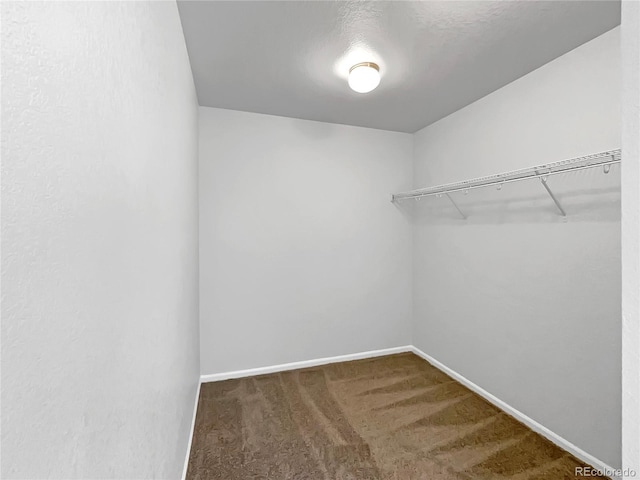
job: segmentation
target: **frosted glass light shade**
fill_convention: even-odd
[[[367,93],[375,89],[380,84],[380,77],[379,68],[377,64],[370,62],[365,62],[354,65],[349,72],[348,82],[351,89],[359,93]]]

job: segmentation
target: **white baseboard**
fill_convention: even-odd
[[[195,423],[199,398],[201,386],[201,382],[198,382],[197,390],[196,392],[191,425],[186,453],[185,461],[183,467],[182,480],[186,480],[187,469],[191,450],[193,437],[194,433]]]
[[[289,363],[236,371],[204,375],[200,377],[202,383],[220,381],[230,379],[247,377],[298,369],[333,363],[370,358],[406,352],[412,352],[414,347],[410,345],[403,346],[351,354],[316,359]]]
[[[416,347],[412,346],[411,351],[425,360],[432,365],[445,373],[522,423],[582,461],[598,470],[605,471],[615,471],[615,469],[591,455],[526,415],[490,393],[458,373]],[[611,477],[615,479],[618,477]]]

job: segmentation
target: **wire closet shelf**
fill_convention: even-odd
[[[434,195],[441,196],[460,191],[468,191],[472,189],[494,186],[498,186],[509,183],[537,178],[539,178],[561,213],[566,214],[547,185],[547,178],[554,175],[591,168],[602,167],[607,174],[611,165],[621,162],[621,150],[617,149],[564,160],[557,162],[477,178],[398,193],[392,195],[392,202],[409,199],[416,199]]]

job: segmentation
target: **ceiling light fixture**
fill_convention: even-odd
[[[379,67],[377,64],[370,62],[363,62],[355,65],[350,68],[349,73],[348,82],[351,89],[359,93],[367,93],[375,89],[380,84],[380,78]]]

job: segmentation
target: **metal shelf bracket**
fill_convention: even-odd
[[[541,178],[541,182],[547,192],[553,201],[560,212],[562,216],[566,217],[566,213],[562,206],[557,198],[551,190],[547,183],[547,181],[543,178]]]
[[[455,202],[448,193],[445,193],[446,196],[456,209],[463,219],[467,219],[467,216],[463,213]]]
[[[566,217],[566,212],[555,195],[553,193],[548,185],[546,177],[542,176],[543,177],[539,177],[542,184],[545,189],[551,198],[558,209],[560,213],[563,217]],[[539,173],[536,169],[536,174],[540,174]]]

